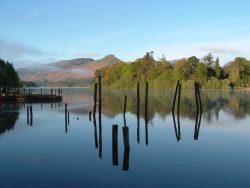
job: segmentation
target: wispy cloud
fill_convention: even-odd
[[[3,40],[5,39],[0,39],[0,56],[9,58],[7,57],[18,58],[27,55],[32,56],[41,55],[45,54],[45,52],[35,47],[30,46],[20,43],[11,41]]]
[[[225,54],[236,54],[240,53],[240,50],[235,48],[229,48],[225,46],[203,46],[198,49],[200,50],[207,53],[212,52],[210,53]]]
[[[189,57],[194,55],[200,58],[204,57],[207,53],[212,53],[220,58],[222,65],[232,60],[237,56],[241,56],[245,57],[249,59],[250,57],[250,49],[249,42],[250,44],[250,39],[246,38],[246,39],[242,40],[244,39],[233,41],[228,41],[208,42],[206,41],[198,43],[185,43],[176,45],[149,46],[140,50],[140,53],[144,53],[147,51],[154,51],[155,57],[161,57],[163,53],[169,60],[175,59],[179,59],[185,57]]]
[[[102,56],[102,54],[97,52],[84,52],[82,53],[74,53],[73,56],[78,57],[95,58]]]

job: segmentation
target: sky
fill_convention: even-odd
[[[122,60],[127,61],[132,61],[142,56],[148,51],[154,51],[154,57],[157,59],[165,55],[166,59],[170,60],[193,56],[194,55],[201,58],[210,52],[216,57],[218,56],[222,65],[238,56],[250,59],[250,0],[244,0],[133,0],[39,0],[0,0],[0,58],[7,60],[13,63],[15,67],[20,67],[51,62],[64,59],[80,58],[85,57],[99,59],[109,54],[113,54]]]

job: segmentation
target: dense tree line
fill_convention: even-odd
[[[15,88],[20,86],[20,81],[18,75],[13,66],[14,65],[8,62],[9,61],[5,61],[1,59],[0,60],[0,88],[6,89],[7,88]]]
[[[145,83],[146,79],[149,83],[150,87],[159,88],[174,88],[177,80],[181,80],[184,88],[193,88],[193,82],[198,80],[203,88],[225,89],[232,88],[240,88],[249,87],[250,83],[250,61],[245,58],[238,57],[221,68],[219,58],[216,58],[210,53],[201,59],[194,56],[187,58],[185,58],[170,62],[163,56],[160,60],[155,60],[153,57],[153,52],[147,52],[145,56],[129,63],[119,63],[100,69],[95,72],[96,77],[101,74],[103,79],[103,85],[107,87],[120,88],[130,88],[135,87],[137,82]]]

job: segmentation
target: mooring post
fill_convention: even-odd
[[[179,79],[177,82],[175,91],[174,96],[172,108],[172,112],[174,113],[175,104],[178,90],[179,86]]]
[[[97,95],[97,83],[95,83],[94,88],[94,104],[93,115],[94,117],[96,113],[96,109]]]
[[[138,81],[137,83],[137,142],[140,143],[140,126],[139,128],[140,124],[140,85]]]
[[[195,94],[196,108],[196,113],[195,126],[194,135],[194,139],[196,139],[197,132],[197,128],[199,127],[197,127],[199,112],[199,106],[198,97],[197,86],[197,82],[194,83],[195,90]]]
[[[179,140],[181,138],[180,123],[180,105],[181,91],[181,84],[179,84],[178,98],[177,111],[177,118],[178,126],[178,130]]]
[[[99,95],[99,122],[101,119],[101,115],[102,101],[102,94],[101,79],[101,75],[98,76],[98,81]]]
[[[89,121],[91,121],[91,117],[92,113],[93,112],[89,111]]]
[[[118,164],[118,125],[113,125],[112,128],[112,161],[114,166],[117,166]]]
[[[126,111],[127,97],[127,95],[125,95],[124,100],[124,106],[123,115],[125,118]]]
[[[69,110],[68,111],[68,126],[70,122]]]
[[[41,87],[41,97],[43,94],[43,89]]]
[[[124,108],[123,113],[124,123],[124,127],[126,127],[126,115],[125,117],[126,111],[126,107],[127,99],[127,95],[125,95],[124,102]]]
[[[146,88],[145,103],[145,140],[147,146],[148,144],[148,82],[146,82]]]
[[[31,95],[31,89],[29,87],[29,95]]]
[[[67,107],[67,103],[65,103],[65,122],[66,126],[68,121],[67,120],[67,111],[68,113]]]
[[[99,96],[99,158],[102,159],[102,122],[101,118],[102,108],[102,94],[101,79],[101,75],[98,76],[98,80]]]
[[[51,89],[51,97],[53,94],[53,89]]]

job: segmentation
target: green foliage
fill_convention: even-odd
[[[157,61],[153,57],[153,52],[147,52],[143,57],[129,63],[117,63],[115,64],[96,71],[95,76],[101,75],[103,80],[103,84],[105,87],[120,88],[131,88],[136,87],[136,83],[139,81],[144,85],[147,80],[149,83],[149,87],[158,88],[174,88],[177,80],[181,80],[183,88],[194,88],[194,81],[199,81],[203,88],[223,89],[248,87],[250,84],[250,62],[244,58],[237,58],[224,67],[220,67],[220,63],[218,57],[215,62],[211,53],[204,57],[201,61],[194,56],[184,59],[177,60],[175,63],[168,62],[164,56]]]
[[[4,89],[8,88],[12,88],[19,87],[20,85],[20,81],[17,73],[14,68],[12,64],[7,61],[0,59],[0,88],[4,88]]]
[[[214,67],[215,71],[216,77],[217,78],[219,79],[221,75],[221,69],[219,61],[219,60],[218,56],[215,62],[215,69]]]

